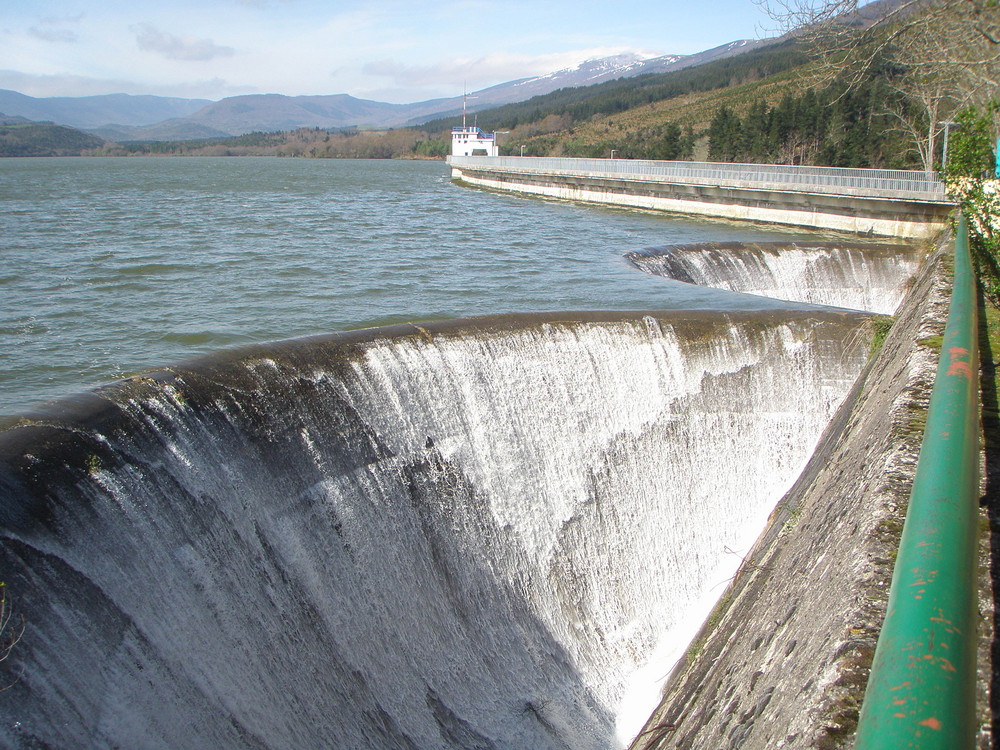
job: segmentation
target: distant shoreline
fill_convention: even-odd
[[[265,156],[311,158],[409,159],[443,160],[450,146],[446,136],[439,137],[417,129],[332,131],[310,128],[270,133],[253,133],[225,138],[175,141],[142,141],[115,143],[78,129],[50,123],[0,121],[0,157],[49,157],[72,156],[107,157],[154,156]]]

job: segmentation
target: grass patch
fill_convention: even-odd
[[[980,322],[982,326],[985,326],[985,330],[990,347],[990,351],[994,353],[994,364],[1000,364],[996,358],[998,352],[1000,354],[1000,309],[988,302],[979,309],[984,319]]]
[[[789,532],[797,525],[803,514],[803,509],[800,504],[790,511],[781,532],[785,533]]]
[[[940,352],[943,345],[943,335],[933,335],[935,336],[930,336],[917,340],[917,345],[927,347],[935,351]]]
[[[909,418],[904,432],[909,435],[918,435],[922,436],[926,428],[928,413],[928,408],[913,407],[910,411]]]
[[[874,357],[881,349],[889,332],[891,329],[895,320],[893,316],[877,316],[872,319],[873,329],[873,337],[870,346],[869,356]]]
[[[993,302],[991,297],[985,291],[980,295],[979,316],[980,382],[982,435],[986,457],[988,495],[993,496],[996,490],[991,488],[1000,476],[1000,387],[997,376],[997,366],[1000,362],[1000,311]]]

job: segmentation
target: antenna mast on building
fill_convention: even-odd
[[[463,85],[463,121],[462,126],[465,130],[467,126],[467,102],[470,96],[467,90],[467,81]],[[475,95],[470,98],[477,98]]]

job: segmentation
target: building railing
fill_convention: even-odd
[[[668,182],[688,182],[721,186],[750,187],[754,185],[780,186],[793,190],[806,191],[816,189],[822,192],[858,191],[874,195],[899,194],[937,202],[947,202],[944,185],[934,172],[781,165],[619,159],[594,159],[539,157],[474,157],[450,156],[447,161],[455,168],[461,167],[508,171],[650,180]]]
[[[889,595],[887,613],[877,646],[860,717],[855,748],[859,750],[974,748],[976,735],[977,557],[979,478],[979,367],[976,286],[969,253],[967,224],[962,217],[955,243],[954,289],[920,454]]]

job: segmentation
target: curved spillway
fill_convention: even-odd
[[[791,484],[867,358],[867,317],[837,311],[760,313],[604,313],[499,317],[393,328],[285,342],[216,355],[121,383],[29,415],[0,434],[0,571],[27,630],[4,664],[0,741],[6,746],[94,747],[607,748],[617,745],[615,722],[632,675],[658,646],[685,645],[676,632],[706,592],[719,593],[780,495]],[[639,722],[657,700],[654,692],[639,712]]]
[[[627,259],[640,269],[648,273],[694,284],[788,300],[860,310],[892,315],[898,307],[921,263],[920,253],[909,245],[834,242],[761,243],[710,242],[657,248],[628,254]]]

